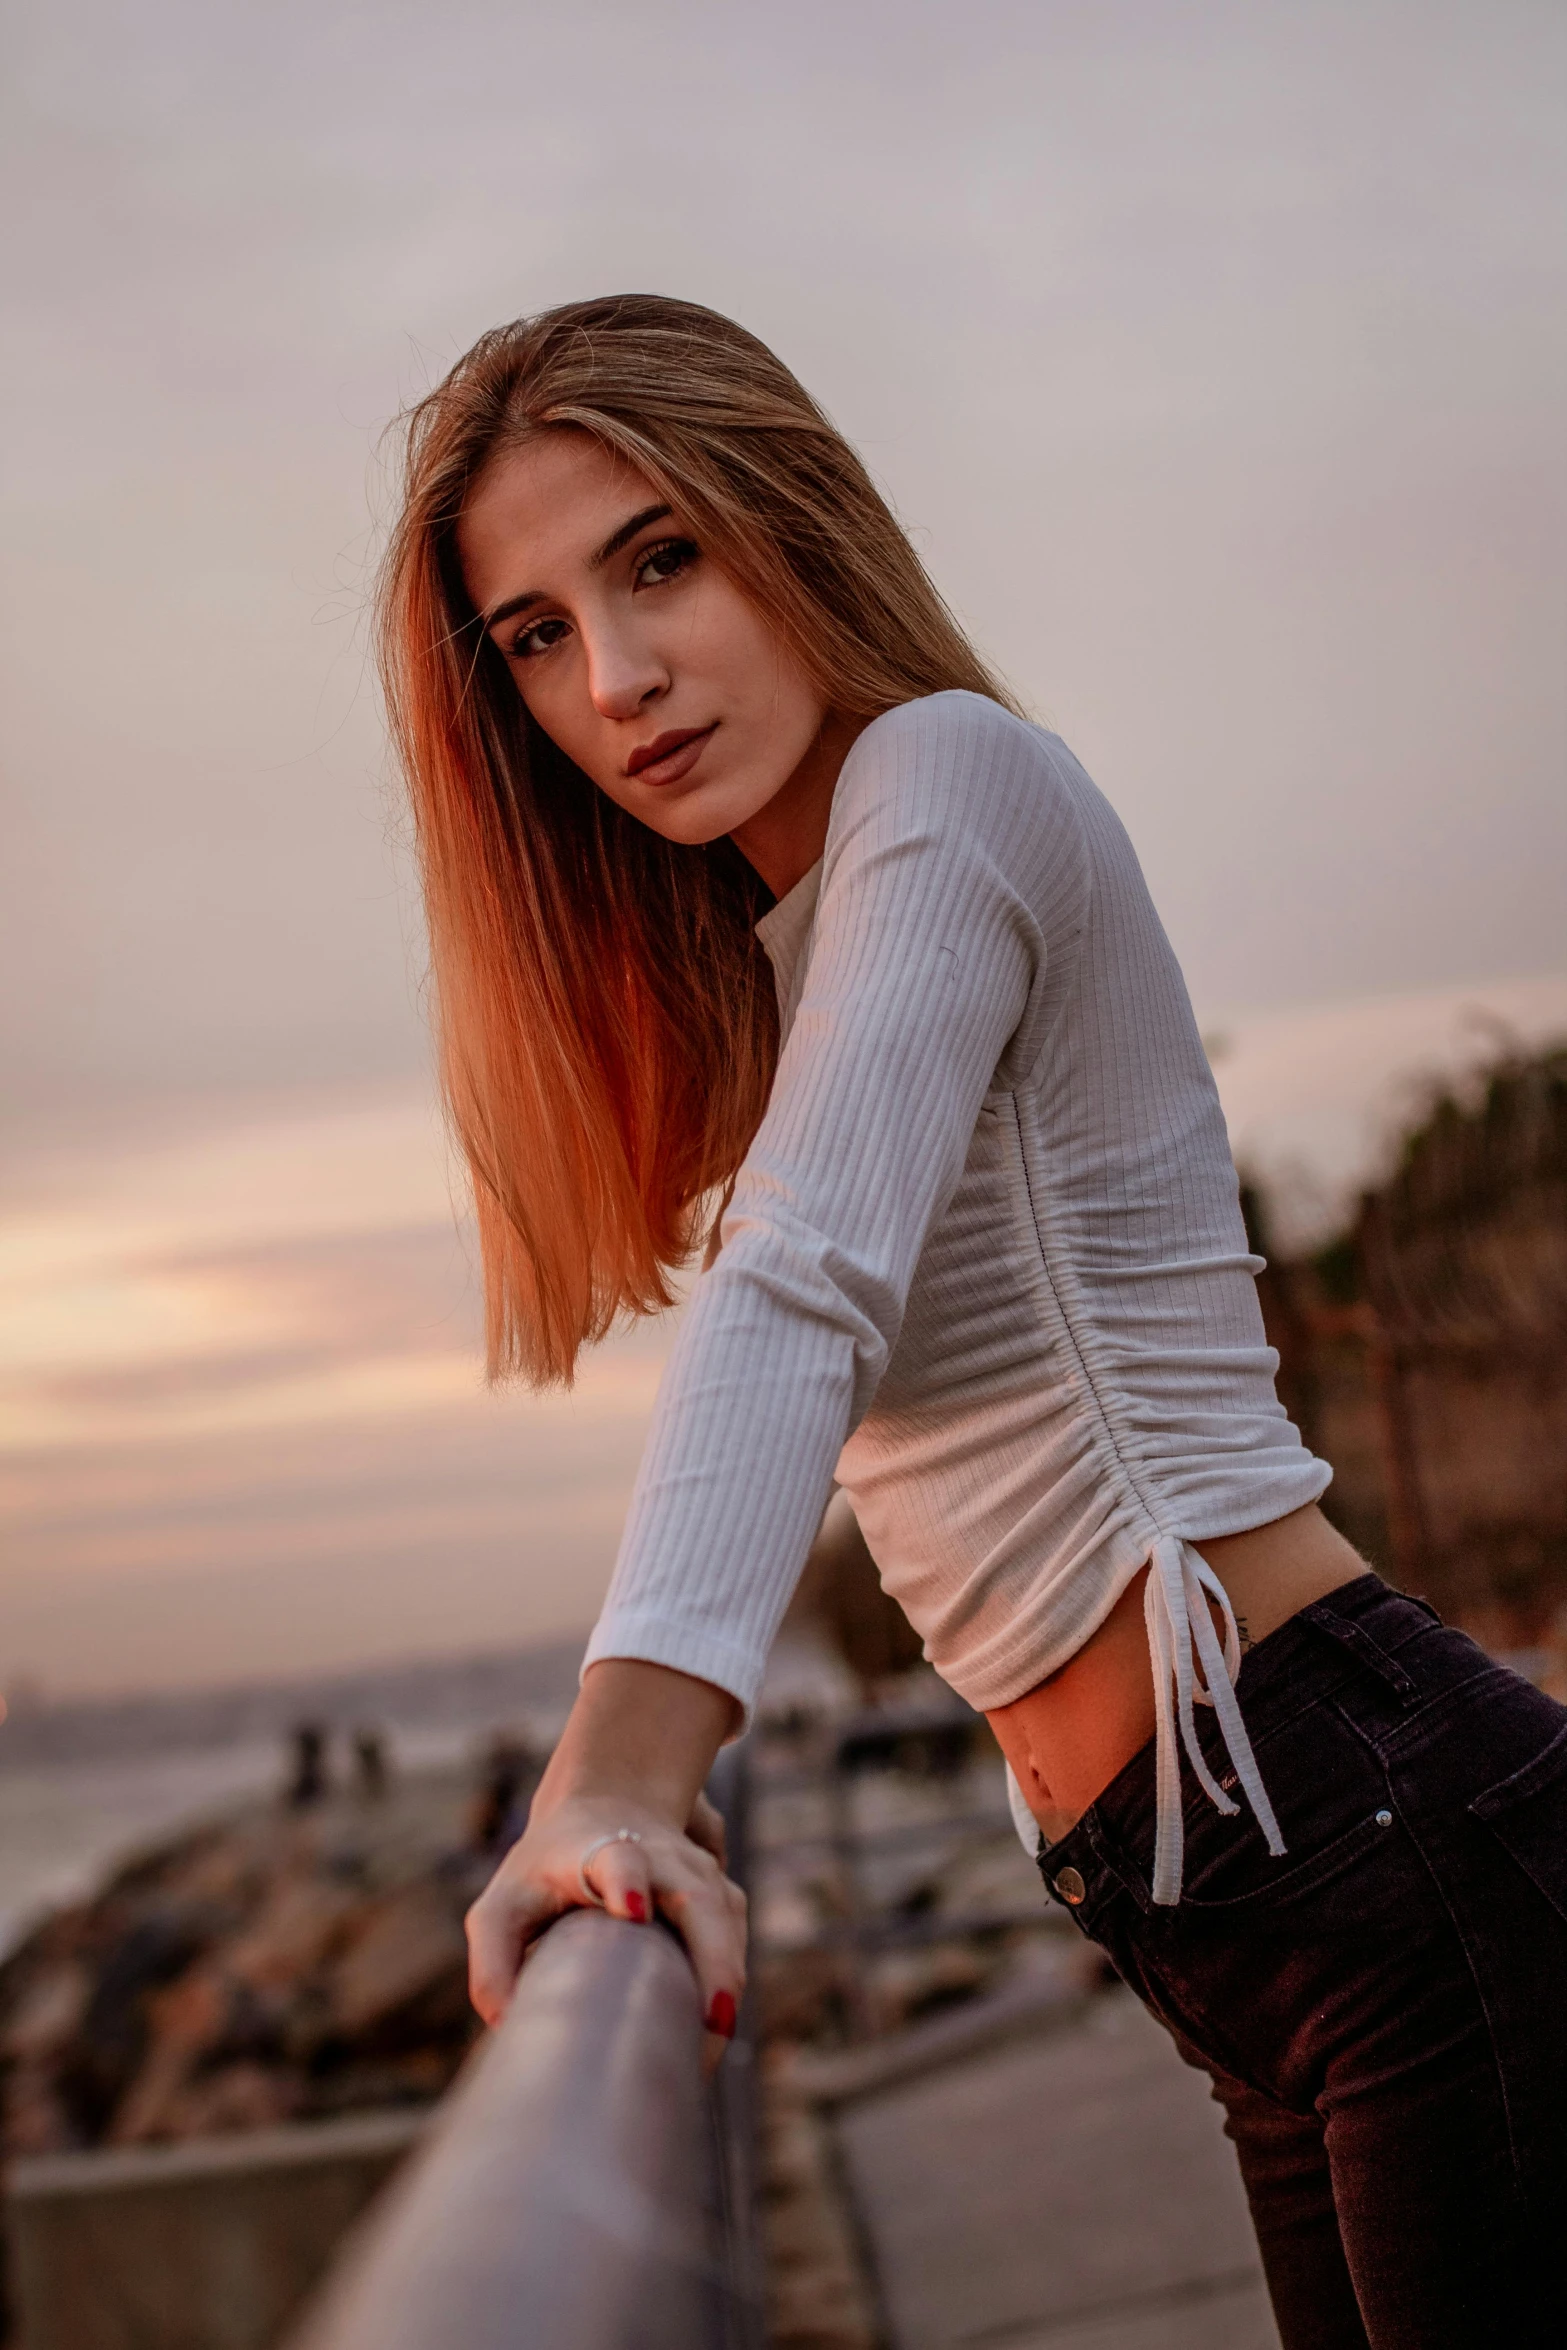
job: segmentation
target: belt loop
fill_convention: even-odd
[[[1154,1905],[1151,1888],[1134,1863],[1124,1854],[1092,1809],[1080,1824],[1102,1868],[1125,1890],[1144,1913],[1151,1913]]]
[[[1343,1648],[1390,1687],[1402,1705],[1409,1706],[1419,1701],[1420,1690],[1408,1672],[1360,1624],[1332,1609],[1331,1595],[1326,1599],[1312,1603],[1300,1611],[1303,1618]]]

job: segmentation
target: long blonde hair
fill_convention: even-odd
[[[770,622],[832,710],[863,718],[935,691],[962,687],[1014,706],[969,645],[854,451],[767,346],[721,315],[680,300],[632,294],[572,304],[489,331],[406,417],[405,492],[379,583],[379,651],[392,732],[411,793],[429,929],[443,1093],[472,1175],[484,1272],[489,1374],[570,1383],[580,1350],[616,1322],[671,1303],[670,1276],[696,1248],[764,1113],[778,1048],[773,984],[752,927],[770,901],[762,882],[726,840],[699,849],[668,843],[612,803],[535,727],[464,589],[454,537],[464,503],[493,456],[547,430],[584,430],[644,474]]]

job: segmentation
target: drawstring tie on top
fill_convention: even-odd
[[[1185,1846],[1179,1748],[1183,1744],[1199,1783],[1220,1813],[1236,1817],[1240,1808],[1214,1776],[1198,1741],[1194,1708],[1198,1704],[1212,1705],[1230,1764],[1274,1857],[1282,1856],[1286,1848],[1255,1760],[1233,1686],[1242,1660],[1233,1606],[1216,1575],[1189,1542],[1167,1535],[1154,1542],[1144,1596],[1144,1612],[1153,1673],[1156,1714],[1156,1821],[1152,1900],[1163,1907],[1179,1902]],[[1043,1849],[1039,1829],[1009,1767],[1007,1781],[1010,1806],[1020,1837],[1031,1856]],[[1217,1605],[1225,1631],[1221,1649],[1208,1603]]]
[[[1184,1830],[1176,1725],[1199,1784],[1221,1814],[1234,1816],[1240,1808],[1213,1776],[1197,1738],[1194,1704],[1211,1704],[1235,1776],[1275,1858],[1286,1849],[1255,1760],[1233,1685],[1240,1668],[1240,1642],[1233,1609],[1220,1580],[1190,1543],[1167,1535],[1154,1543],[1144,1597],[1144,1613],[1153,1668],[1156,1715],[1156,1827],[1152,1897],[1155,1904],[1170,1905],[1179,1901],[1182,1881]],[[1217,1604],[1225,1628],[1221,1651],[1208,1602]],[[1193,1656],[1193,1640],[1203,1676],[1198,1679]]]

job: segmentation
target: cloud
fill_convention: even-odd
[[[4,1605],[7,1655],[56,1686],[105,1687],[148,1676],[166,1682],[403,1654],[425,1642],[452,1649],[587,1628],[606,1579],[670,1332],[660,1323],[614,1339],[590,1358],[572,1394],[488,1394],[482,1384],[471,1239],[454,1211],[445,1145],[423,1090],[367,1088],[357,1100],[241,1107],[169,1142],[127,1136],[117,1148],[54,1152],[33,1166],[0,1216],[0,1487],[12,1533]]]

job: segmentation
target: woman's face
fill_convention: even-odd
[[[730,834],[775,889],[790,886],[819,856],[841,745],[820,790],[823,748],[835,734],[826,705],[769,625],[647,479],[584,432],[558,428],[499,456],[485,469],[459,520],[458,549],[468,593],[538,726],[616,803],[669,840],[696,845]]]

